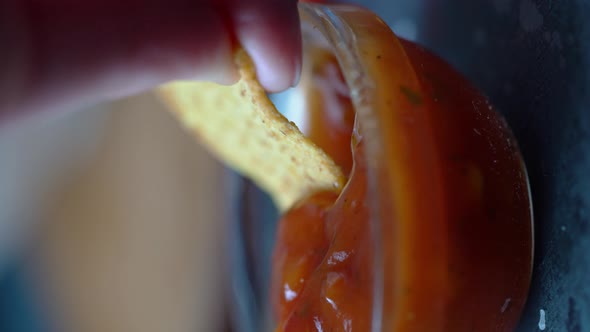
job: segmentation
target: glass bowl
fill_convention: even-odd
[[[305,55],[320,47],[334,54],[346,83],[356,115],[355,135],[363,142],[367,192],[364,201],[368,214],[368,255],[362,259],[370,260],[370,292],[348,296],[347,301],[359,301],[370,305],[367,321],[371,331],[511,331],[515,329],[527,296],[533,257],[533,228],[532,205],[526,170],[516,143],[506,123],[481,94],[444,62],[417,45],[397,38],[376,14],[357,6],[302,3],[300,7]],[[230,190],[233,215],[231,228],[229,275],[233,318],[238,331],[272,331],[282,324],[273,319],[270,297],[271,253],[278,215],[268,198],[247,181],[236,177]],[[286,113],[300,113],[305,100],[304,85],[300,85],[282,96],[278,106]],[[319,314],[309,318],[309,324],[317,330],[328,330]],[[353,323],[335,328],[344,331],[362,331]]]

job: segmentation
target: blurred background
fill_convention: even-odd
[[[28,122],[18,129],[0,133],[0,331],[14,332],[67,331],[250,331],[257,325],[247,319],[263,308],[248,295],[265,285],[265,260],[272,245],[273,224],[263,224],[262,242],[240,243],[247,229],[246,220],[264,223],[275,216],[267,198],[217,163],[185,133],[152,95],[146,94],[56,118]],[[529,172],[534,202],[536,251],[532,289],[520,331],[539,331],[540,309],[545,312],[546,331],[590,331],[590,208],[590,0],[528,0],[356,0],[376,12],[402,37],[420,42],[450,62],[487,94],[507,119],[519,141]],[[239,199],[244,192],[266,210],[246,211],[247,219]],[[260,260],[261,271],[249,271],[245,261]],[[239,272],[246,272],[243,279],[233,277]]]

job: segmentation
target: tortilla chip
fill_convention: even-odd
[[[341,191],[346,179],[340,169],[328,155],[302,134],[295,125],[278,112],[257,80],[253,63],[245,51],[240,50],[235,53],[241,79],[230,87],[207,82],[175,82],[162,86],[158,90],[160,96],[182,123],[192,133],[215,155],[229,166],[252,180],[261,188],[270,194],[281,211],[288,209],[307,195],[322,190]]]

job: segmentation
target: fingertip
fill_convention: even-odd
[[[295,85],[298,81],[301,68],[300,62],[296,56],[272,56],[270,51],[266,51],[263,46],[254,43],[243,45],[252,58],[255,64],[258,79],[262,86],[269,92],[279,92],[287,89]]]
[[[252,58],[255,64],[259,81],[268,92],[279,92],[293,86],[298,82],[301,69],[301,35],[298,10],[296,1],[254,0],[238,5],[233,15],[234,23],[238,40]]]

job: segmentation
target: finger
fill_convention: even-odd
[[[164,2],[150,1],[118,1],[113,0],[97,1],[16,1],[3,1],[0,16],[0,42],[9,50],[6,62],[0,62],[0,85],[3,89],[0,93],[0,117],[10,104],[16,109],[66,107],[93,102],[104,98],[121,96],[143,90],[172,79],[187,79],[210,80],[222,83],[230,83],[237,79],[232,56],[233,44],[230,22],[222,9],[211,5],[211,1],[169,0]]]
[[[268,90],[274,92],[283,90],[296,84],[299,78],[301,67],[301,37],[299,19],[296,0],[230,0],[234,9],[231,16],[235,26],[237,39],[250,55],[255,63],[257,70],[257,74],[262,85]]]

